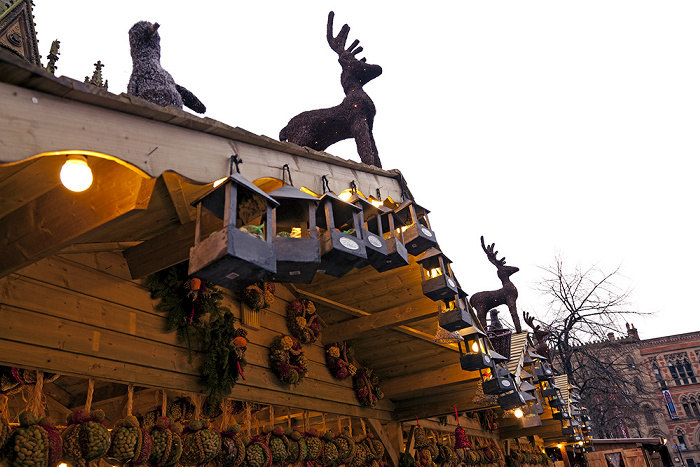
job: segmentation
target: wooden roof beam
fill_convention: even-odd
[[[73,193],[59,186],[32,200],[5,216],[0,223],[0,256],[3,260],[0,266],[0,278],[5,276],[39,260],[53,254],[74,243],[80,243],[80,238],[109,227],[111,222],[146,209],[155,185],[155,179],[147,179],[128,168],[112,162],[100,161],[98,171],[94,165],[95,181],[89,189],[82,193]]]
[[[412,394],[428,391],[431,389],[444,388],[455,385],[465,385],[473,383],[481,380],[477,372],[469,372],[462,369],[458,361],[453,365],[435,370],[418,373],[414,373],[403,376],[392,378],[381,382],[382,389],[386,396],[393,400],[397,399],[406,398]]]
[[[393,328],[425,319],[431,316],[436,316],[436,308],[433,306],[425,306],[422,303],[416,306],[405,305],[394,307],[347,321],[329,326],[323,330],[323,338],[324,344],[348,340],[361,336],[365,332],[380,330],[388,328]]]

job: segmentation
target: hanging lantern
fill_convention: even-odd
[[[571,417],[568,411],[564,410],[565,409],[552,408],[552,418],[556,420],[569,420]]]
[[[555,385],[546,381],[542,382],[542,396],[548,398],[552,397],[556,397],[559,393],[559,388]]]
[[[392,210],[383,206],[379,206],[379,217],[366,221],[368,231],[377,233],[381,232],[387,248],[387,255],[383,260],[371,263],[374,268],[379,272],[385,272],[397,268],[405,266],[409,264],[408,253],[403,243],[403,236],[400,230],[404,224],[400,217]],[[396,236],[398,231],[401,238]]]
[[[412,200],[407,200],[395,209],[397,213],[405,225],[403,233],[406,248],[409,254],[416,256],[437,245],[434,232],[431,229],[427,214],[428,216],[429,211],[413,202]]]
[[[344,201],[331,192],[326,192],[320,199],[320,204],[316,214],[316,222],[320,232],[321,265],[317,271],[336,277],[341,277],[355,267],[364,263],[367,258],[365,245],[361,237],[360,208]]]
[[[516,389],[514,390],[508,391],[498,395],[497,401],[499,405],[502,409],[507,410],[527,405],[522,392]]]
[[[462,369],[466,371],[473,371],[490,368],[492,364],[492,359],[487,350],[486,334],[474,326],[460,331],[464,339],[465,352],[462,351],[461,341],[457,343],[460,354],[460,364]]]
[[[194,202],[197,207],[197,215],[195,235],[195,244],[190,251],[189,274],[226,288],[234,290],[251,284],[276,271],[276,255],[272,240],[271,220],[273,209],[279,204],[249,181],[237,173],[232,173],[229,177]],[[203,210],[224,221],[222,229],[212,234],[207,239],[201,240],[201,230]]]
[[[346,201],[360,208],[359,217],[360,215],[361,236],[366,250],[367,258],[366,262],[360,263],[355,267],[362,267],[366,265],[372,265],[376,270],[378,266],[383,266],[387,259],[388,255],[387,246],[382,229],[382,224],[378,221],[380,214],[379,208],[355,192],[354,191]],[[368,221],[374,221],[372,224],[372,230],[369,229]]]
[[[549,406],[552,408],[561,408],[566,406],[566,403],[562,397],[559,388],[556,388],[555,391],[556,391],[556,395],[550,398],[548,402]]]
[[[316,214],[318,199],[290,185],[286,185],[269,193],[269,196],[279,203],[279,207],[274,210],[272,218],[272,230],[274,234],[272,242],[275,247],[277,256],[277,272],[271,277],[271,281],[293,283],[310,283],[321,263],[320,246],[316,226]]]
[[[537,386],[532,385],[530,382],[523,380],[520,385],[520,389],[524,394],[524,398],[526,403],[527,403],[531,413],[538,415],[544,414],[544,409],[539,398],[537,394]],[[521,371],[521,378],[523,377],[523,373]]]
[[[482,379],[482,387],[485,394],[498,395],[512,390],[515,388],[515,384],[506,365],[507,358],[493,351],[489,351],[492,361],[491,372],[485,376],[484,373],[480,371]]]
[[[432,248],[423,253],[417,262],[421,267],[421,277],[423,294],[427,297],[435,301],[452,296],[459,293],[459,289],[455,280],[454,280],[450,266],[451,261],[437,248]]]
[[[550,366],[547,361],[547,358],[533,352],[528,352],[530,356],[534,361],[535,374],[540,381],[545,380],[554,376],[554,374]]]
[[[459,287],[458,293],[451,297],[438,301],[439,311],[438,319],[440,327],[448,331],[457,331],[472,326],[473,322],[468,307],[470,306],[466,300],[467,294]]]

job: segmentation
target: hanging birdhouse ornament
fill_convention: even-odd
[[[327,192],[320,199],[320,203],[316,215],[316,222],[320,232],[321,265],[317,271],[336,277],[341,277],[358,265],[363,264],[367,259],[367,255],[365,245],[361,237],[360,208],[344,201],[331,192]]]
[[[195,244],[190,251],[189,274],[229,289],[235,290],[258,281],[276,272],[276,255],[272,240],[271,218],[273,209],[278,206],[277,202],[239,174],[235,172],[192,204],[198,207],[195,236]],[[223,221],[223,227],[205,239],[201,240],[204,211]]]
[[[435,234],[431,229],[428,217],[429,211],[413,202],[412,200],[408,200],[399,205],[395,210],[405,225],[403,233],[404,240],[407,251],[412,255],[416,256],[437,245]]]
[[[269,196],[280,204],[273,212],[271,229],[273,233],[272,243],[275,247],[277,261],[276,272],[270,279],[274,282],[301,283],[310,283],[321,263],[321,257],[320,248],[316,226],[316,215],[318,199],[290,185],[286,185],[269,193]]]
[[[404,224],[400,217],[392,210],[383,206],[379,206],[379,217],[366,221],[367,229],[369,232],[380,233],[386,243],[387,253],[385,257],[371,263],[374,268],[379,272],[384,272],[408,265],[409,261],[407,250],[403,243],[403,236],[400,231]],[[397,232],[399,232],[400,237],[397,237]]]
[[[505,363],[508,360],[503,356],[493,351],[490,351],[492,362],[491,371],[485,378],[482,372],[482,388],[485,394],[496,395],[504,393],[513,390],[515,387],[515,383]]]
[[[457,331],[472,326],[473,322],[468,308],[469,306],[466,299],[467,295],[460,287],[454,296],[438,301],[440,312],[438,316],[440,327],[448,331]]]
[[[354,192],[347,201],[348,202],[360,208],[359,214],[360,218],[361,234],[367,254],[367,259],[366,263],[359,263],[357,267],[362,267],[365,265],[371,265],[375,268],[383,266],[386,261],[388,255],[387,246],[382,229],[382,224],[377,221],[380,215],[379,209],[366,199]],[[372,229],[367,225],[372,221]]]
[[[459,289],[451,271],[450,265],[451,261],[442,252],[436,248],[432,248],[422,254],[417,261],[421,268],[422,291],[425,296],[435,301],[439,300],[459,294]]]
[[[487,350],[486,334],[474,326],[460,331],[460,333],[463,337],[466,350],[463,354],[461,343],[458,343],[460,354],[460,364],[462,369],[466,371],[475,371],[492,367],[492,360]]]
[[[498,395],[497,401],[500,407],[505,410],[513,409],[518,407],[522,407],[527,405],[522,392],[516,389]]]

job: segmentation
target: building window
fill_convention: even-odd
[[[685,371],[689,378],[691,382],[692,383],[696,383],[697,381],[694,374],[691,363],[689,362],[687,358],[685,358],[684,361],[684,367]]]
[[[668,367],[672,378],[673,378],[676,385],[681,385],[681,382],[676,368],[673,363],[669,363]]]
[[[654,375],[656,381],[660,383],[660,388],[665,389],[666,388],[666,384],[660,371],[660,370],[656,364],[657,363],[653,363],[652,366],[652,371]]]
[[[687,450],[687,446],[683,435],[681,433],[677,433],[678,445],[681,451],[682,450]]]
[[[696,467],[696,465],[695,461],[691,458],[690,457],[687,461],[688,467]]]
[[[681,399],[681,403],[685,414],[685,416],[689,418],[693,416],[688,402],[686,398],[685,397]]]
[[[697,403],[694,397],[691,397],[690,402],[690,406],[692,410],[693,416],[698,417],[700,417],[700,411],[699,411]]]

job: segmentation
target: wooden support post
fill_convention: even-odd
[[[371,433],[384,444],[390,467],[398,467],[399,457],[399,451],[393,439],[390,438],[387,432],[379,421],[374,419],[366,419],[366,421]]]

